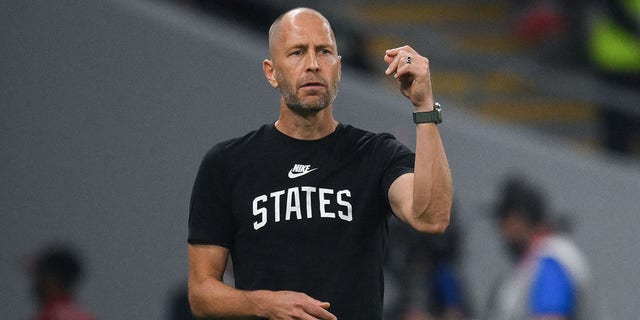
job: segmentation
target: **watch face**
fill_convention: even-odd
[[[436,102],[434,105],[434,109],[437,113],[437,120],[435,123],[437,124],[442,123],[442,107],[440,103]]]

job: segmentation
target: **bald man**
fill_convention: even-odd
[[[452,194],[451,175],[437,125],[441,120],[440,111],[433,101],[428,60],[408,46],[387,50],[383,60],[389,65],[385,72],[398,80],[400,91],[410,100],[416,129],[415,154],[389,134],[375,134],[338,122],[333,116],[333,106],[341,76],[341,62],[334,34],[327,19],[317,11],[306,8],[297,8],[282,15],[272,24],[269,34],[269,58],[263,61],[264,75],[270,84],[281,92],[279,117],[275,123],[267,124],[243,136],[218,143],[205,155],[194,183],[189,216],[189,295],[192,310],[196,316],[211,317],[286,319],[382,319],[383,277],[382,263],[388,228],[388,219],[392,214],[420,232],[443,233],[449,222]],[[225,284],[222,280],[229,255],[234,263],[235,287]]]

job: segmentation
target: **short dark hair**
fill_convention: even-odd
[[[498,219],[503,219],[512,215],[517,215],[525,219],[532,224],[538,224],[546,220],[547,216],[545,205],[545,200],[540,190],[521,176],[510,176],[503,182],[501,192],[502,197],[495,207],[495,214]]]
[[[83,272],[81,263],[79,258],[74,251],[69,248],[63,247],[51,247],[44,250],[39,256],[36,261],[35,270],[38,275],[50,277],[56,281],[66,289],[71,289],[77,282]]]

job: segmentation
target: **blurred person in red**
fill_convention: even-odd
[[[76,302],[74,295],[74,290],[82,275],[83,267],[80,259],[74,251],[66,247],[58,246],[60,247],[51,247],[44,250],[35,258],[31,267],[31,271],[33,278],[33,294],[36,300],[38,307],[38,314],[32,319],[39,320],[93,320],[96,318]]]

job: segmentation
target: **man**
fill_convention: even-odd
[[[326,18],[316,11],[306,8],[296,8],[276,19],[269,32],[269,58],[262,63],[267,82],[281,91],[280,112],[277,121],[241,137],[217,144],[204,158],[194,184],[189,219],[189,291],[191,307],[196,316],[223,317],[255,317],[273,319],[382,319],[382,262],[390,212],[420,231],[442,233],[448,224],[452,193],[450,172],[437,126],[431,89],[428,60],[407,46],[386,51],[384,59],[389,65],[385,73],[398,79],[401,91],[412,103],[421,123],[416,125],[416,155],[388,134],[374,134],[340,123],[334,119],[332,110],[341,74],[341,62],[333,32]],[[234,264],[235,288],[221,282],[229,254]]]
[[[62,247],[60,248],[51,248],[44,251],[37,257],[32,270],[34,279],[33,293],[37,300],[39,305],[39,311],[34,320],[56,320],[60,319],[71,320],[91,320],[95,318],[74,300],[73,290],[82,273],[82,267],[80,262],[76,255],[68,249]]]
[[[501,280],[490,301],[489,312],[485,319],[498,320],[543,319],[551,320],[576,319],[603,319],[594,308],[593,291],[590,287],[590,273],[585,259],[580,251],[568,237],[553,230],[548,221],[544,200],[540,192],[527,182],[519,178],[510,178],[503,185],[502,198],[495,210],[499,229],[507,249],[515,264],[511,273]]]

